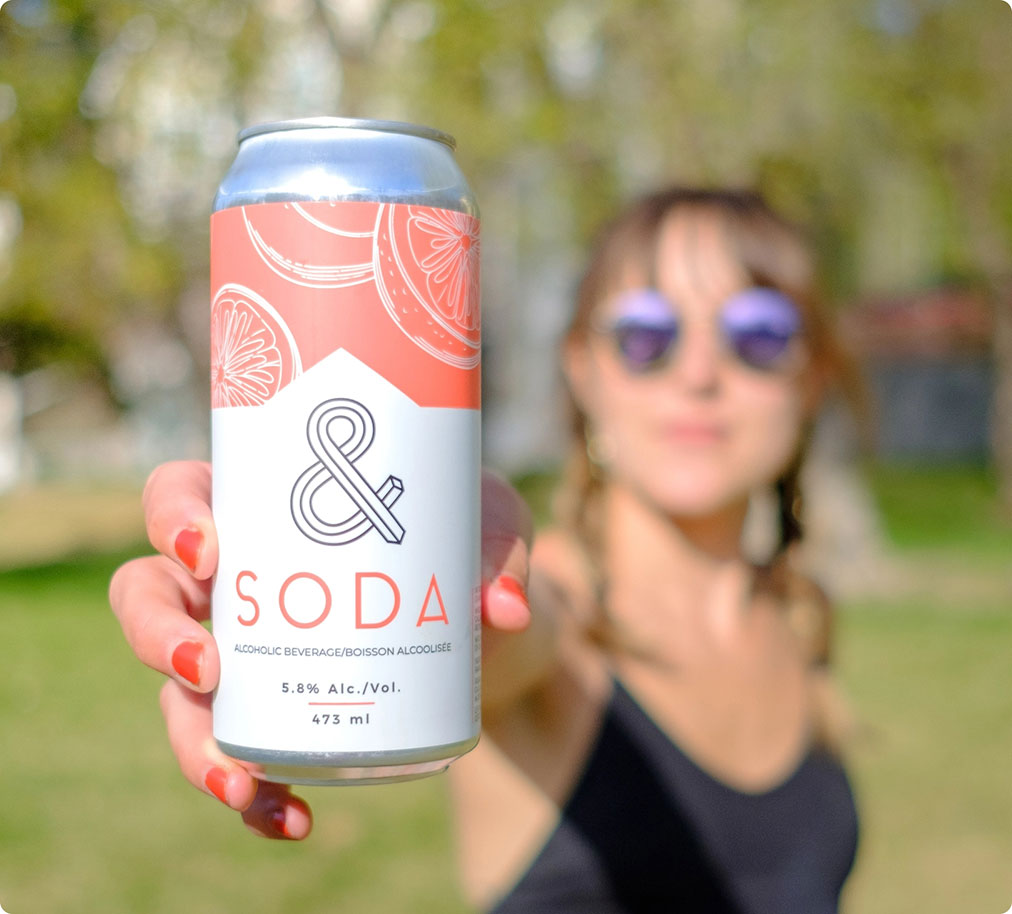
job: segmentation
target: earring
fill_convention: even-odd
[[[604,476],[612,461],[614,454],[614,447],[610,439],[588,426],[585,430],[585,443],[587,458],[594,476],[599,477]]]

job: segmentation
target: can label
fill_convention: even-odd
[[[285,202],[227,208],[211,216],[211,352],[213,504],[221,551],[213,591],[213,625],[221,657],[221,680],[214,699],[214,736],[232,745],[270,750],[335,754],[417,749],[455,743],[472,738],[479,725],[480,552],[479,482],[480,444],[478,221],[460,212],[415,205],[365,202]]]

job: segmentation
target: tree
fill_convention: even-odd
[[[967,5],[950,0],[874,0],[856,5],[799,0],[611,0],[274,0],[261,4],[214,0],[85,3],[81,0],[11,0],[0,13],[0,264],[8,263],[0,294],[0,333],[7,367],[22,370],[57,356],[103,367],[111,328],[132,313],[159,315],[202,360],[201,329],[178,305],[205,297],[207,213],[241,126],[256,121],[326,112],[428,122],[458,136],[458,156],[483,205],[490,353],[512,336],[537,340],[559,323],[557,300],[590,234],[621,197],[664,180],[759,185],[775,203],[812,229],[824,256],[829,290],[840,303],[870,289],[887,290],[954,276],[1003,288],[1012,238],[1012,165],[1002,153],[1009,146],[1012,13],[996,0]],[[509,385],[541,383],[536,373],[504,373],[491,379],[490,391],[518,395]],[[1012,445],[1001,444],[998,462],[1012,479]],[[1012,428],[1004,413],[994,428]]]

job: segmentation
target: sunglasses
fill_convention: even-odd
[[[803,322],[797,305],[785,295],[771,288],[753,287],[736,293],[723,303],[718,320],[722,336],[729,350],[738,361],[755,370],[774,371],[784,367],[790,353],[792,342],[801,335]],[[681,334],[681,321],[671,302],[656,289],[634,289],[617,297],[614,318],[596,330],[611,337],[627,369],[634,374],[646,373],[663,367],[669,360]]]

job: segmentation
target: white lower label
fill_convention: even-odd
[[[261,405],[213,410],[214,506],[221,554],[213,591],[213,626],[221,657],[221,680],[214,699],[214,732],[218,741],[261,750],[335,754],[423,749],[472,739],[479,727],[480,635],[479,411],[472,409],[421,407],[359,360],[341,349],[325,358]]]

